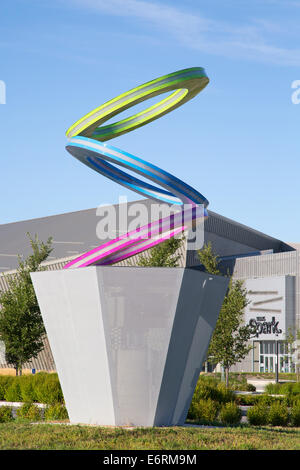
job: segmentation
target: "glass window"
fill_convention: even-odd
[[[260,354],[259,356],[260,372],[274,372],[276,367],[277,360],[276,349],[276,344],[278,344],[278,368],[279,372],[291,372],[294,370],[294,366],[291,355],[289,353],[287,345],[282,341],[261,341],[259,344]]]
[[[273,372],[274,371],[273,366],[273,357],[271,357],[270,356],[269,361],[270,372]]]
[[[265,371],[268,372],[268,358],[269,360],[268,356],[265,356]]]

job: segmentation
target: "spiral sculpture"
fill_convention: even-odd
[[[150,223],[107,242],[69,262],[64,268],[112,264],[130,257],[147,249],[185,230],[191,223],[199,221],[200,217],[207,215],[206,209],[208,202],[205,197],[193,188],[171,174],[148,162],[131,154],[103,142],[119,136],[151,122],[172,111],[194,97],[208,84],[209,80],[203,68],[196,67],[178,71],[161,77],[139,86],[103,104],[80,119],[68,129],[66,134],[70,143],[65,147],[70,154],[94,170],[112,180],[142,195],[152,199],[178,205],[178,211],[169,216]],[[173,92],[165,98],[141,112],[111,124],[103,126],[102,124],[116,115],[137,104],[166,92]],[[146,178],[159,186],[148,183],[121,170],[116,165],[120,166]],[[198,211],[199,206],[204,207],[204,211]]]

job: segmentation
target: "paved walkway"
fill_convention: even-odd
[[[254,385],[256,387],[256,391],[259,392],[264,392],[266,386],[271,383],[276,383],[275,380],[271,379],[263,379],[265,380],[259,379],[247,379],[247,383]]]

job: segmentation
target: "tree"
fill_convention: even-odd
[[[300,380],[300,329],[298,329],[296,335],[296,370],[296,374],[297,382],[299,382]]]
[[[9,289],[7,291],[0,293],[0,336],[5,345],[5,354],[6,362],[13,365],[16,370],[16,375],[22,375],[22,370],[23,364],[36,357],[43,348],[43,342],[45,331],[40,311],[30,276],[30,272],[41,271],[46,268],[41,267],[41,263],[46,260],[52,249],[52,240],[50,237],[46,243],[39,241],[36,235],[34,239],[28,234],[32,250],[32,254],[23,261],[19,255],[19,266],[15,275],[6,276]]]
[[[211,242],[208,242],[208,243],[204,245],[202,249],[198,251],[198,255],[201,263],[204,267],[206,272],[207,272],[214,275],[221,275],[221,271],[219,270],[219,266],[218,257],[213,251]]]
[[[289,356],[294,357],[295,361],[295,369],[297,382],[299,382],[300,368],[300,330],[295,329],[291,327],[289,327],[285,336],[284,345],[285,343],[285,349],[286,355],[285,353],[284,360],[287,365],[289,362]]]
[[[140,255],[135,265],[145,267],[177,267],[181,255],[176,253],[183,243],[185,237],[178,238],[172,237],[150,249],[146,256],[144,253]]]
[[[230,367],[244,359],[252,348],[248,343],[252,333],[252,328],[248,325],[244,325],[244,308],[248,305],[247,292],[243,285],[243,281],[239,280],[233,280],[231,277],[230,281],[228,291],[224,299],[216,325],[215,329],[212,336],[208,350],[208,357],[212,358],[214,362],[221,364],[225,371],[226,388],[229,383],[229,373]],[[206,272],[211,274],[220,275],[218,257],[214,253],[210,242],[197,252]]]

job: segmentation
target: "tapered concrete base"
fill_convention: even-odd
[[[184,424],[194,390],[228,284],[227,278],[209,275],[192,269],[175,268],[109,267],[88,267],[68,270],[36,272],[31,274],[58,373],[71,422],[104,425],[129,425],[152,426]]]

